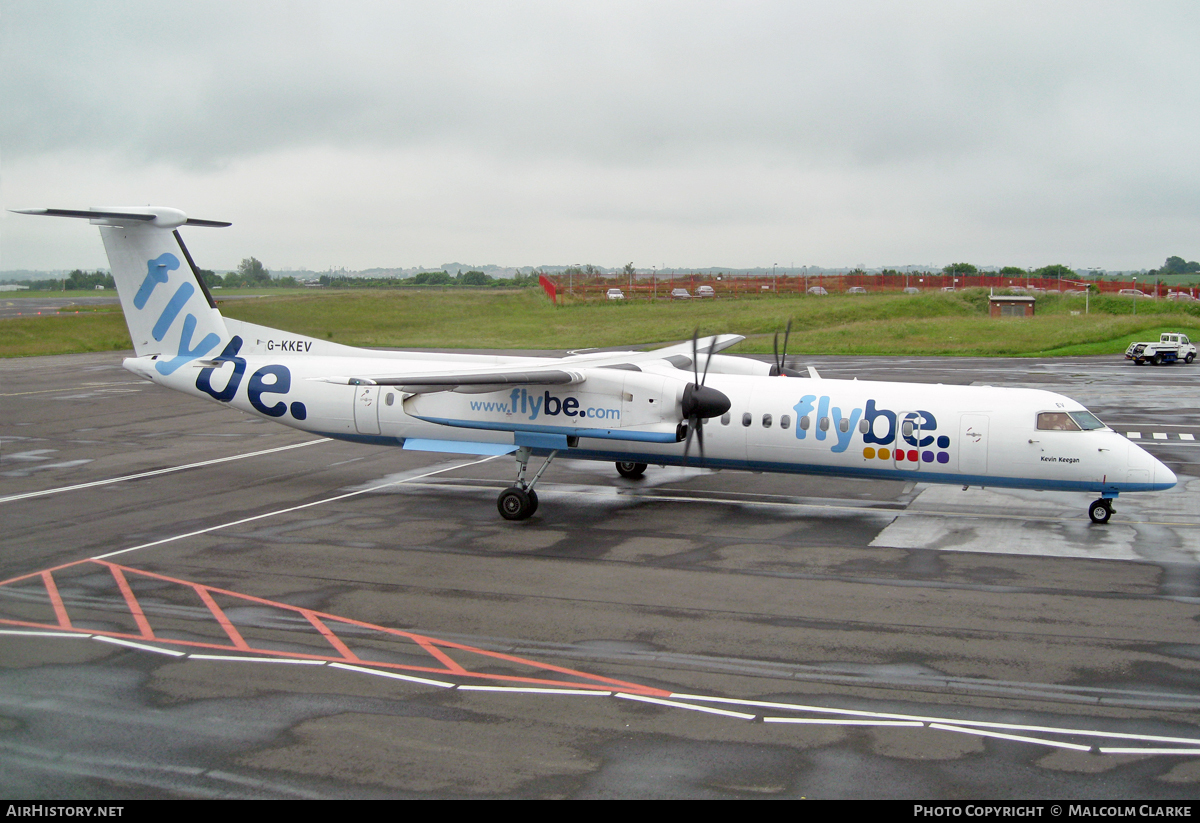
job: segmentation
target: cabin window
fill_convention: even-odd
[[[790,415],[785,414],[780,417],[780,428],[785,430],[790,428]]]
[[[752,425],[752,415],[749,413],[744,413],[742,419],[742,423],[744,427],[748,427]]]
[[[762,424],[763,428],[770,428],[772,425],[772,415],[768,414],[764,414],[762,417]]]
[[[850,426],[848,418],[841,418],[839,422],[839,430],[844,433],[849,431]]]
[[[827,417],[822,417],[819,422],[819,426],[822,431],[828,431],[830,424],[830,419]]]
[[[720,420],[721,424],[726,426],[730,424],[731,416],[728,412],[723,414]]]
[[[811,422],[809,417],[806,416],[799,418],[798,423],[799,428],[806,431],[810,428]]]
[[[858,428],[860,433],[865,434],[870,430],[870,422],[864,418],[859,421]]]
[[[913,436],[914,428],[913,420],[904,420],[902,424],[902,433],[905,438],[910,438]]]
[[[1079,431],[1080,427],[1072,418],[1070,415],[1064,412],[1044,412],[1037,415],[1037,429],[1041,431]]]
[[[387,406],[392,406],[394,403],[394,394],[389,392],[385,398],[385,402]]]

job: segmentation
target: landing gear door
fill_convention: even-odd
[[[960,472],[964,474],[985,475],[987,471],[988,428],[989,416],[981,414],[963,414],[960,420],[958,443]]]
[[[378,386],[361,385],[355,387],[354,408],[355,427],[359,433],[376,435],[380,433],[378,402],[380,390]]]
[[[917,471],[920,466],[919,444],[922,436],[921,425],[924,416],[919,412],[897,412],[897,431],[893,454],[893,460],[895,468],[907,471]]]

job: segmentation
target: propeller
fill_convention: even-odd
[[[693,353],[692,362],[695,381],[685,387],[681,404],[681,410],[687,424],[687,432],[684,453],[684,464],[686,465],[692,439],[694,433],[698,442],[701,463],[704,457],[703,420],[721,416],[730,409],[731,403],[728,397],[720,391],[704,386],[713,351],[711,341],[709,346],[703,374],[698,371],[698,329],[694,332],[692,343]]]
[[[776,332],[774,339],[774,356],[775,362],[769,373],[772,376],[803,377],[804,374],[793,369],[789,368],[785,365],[787,345],[792,322],[789,318],[785,331],[784,342],[782,352],[780,351],[778,333]]]

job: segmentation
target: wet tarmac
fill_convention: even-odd
[[[494,498],[514,475],[510,460],[455,457],[326,441],[153,387],[120,368],[119,353],[0,361],[0,786],[7,796],[37,798],[225,797],[604,797],[1194,798],[1200,778],[1200,507],[1197,484],[1200,367],[1135,368],[1118,357],[1057,359],[805,358],[826,377],[1045,387],[1073,396],[1170,465],[1181,482],[1170,492],[1122,497],[1108,527],[1088,522],[1085,495],[1020,492],[651,467],[643,481],[623,480],[610,465],[560,459],[539,485],[540,511],[525,523],[501,521]]]

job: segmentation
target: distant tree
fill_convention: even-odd
[[[597,267],[591,264],[587,264],[584,268],[583,273],[586,277],[596,277],[600,276],[601,272]]]
[[[624,266],[622,274],[627,281],[633,281],[636,277],[636,270],[633,263],[629,262]]]
[[[242,259],[238,267],[238,276],[246,285],[253,286],[269,285],[271,281],[270,274],[260,261],[253,257]]]
[[[972,264],[966,263],[953,263],[943,267],[942,273],[947,274],[959,274],[966,275],[979,273],[977,267]]]
[[[411,277],[410,282],[415,285],[448,285],[454,283],[454,278],[444,271],[436,272],[423,272]]]
[[[1000,269],[999,273],[1001,276],[1012,277],[1022,277],[1027,276],[1028,271],[1022,268],[1014,266],[1006,266]]]
[[[1200,263],[1193,261],[1186,261],[1182,258],[1177,256],[1171,256],[1166,259],[1163,267],[1157,273],[1166,275],[1173,274],[1183,274],[1200,272]]]
[[[69,274],[62,286],[67,290],[93,290],[98,286],[103,286],[107,288],[115,288],[115,282],[112,276],[102,271],[88,272],[77,269]]]
[[[1073,269],[1061,264],[1053,264],[1038,269],[1033,272],[1033,276],[1038,278],[1045,279],[1067,278],[1072,279],[1077,276]]]
[[[210,270],[199,269],[199,273],[205,285],[211,288],[217,286],[225,286],[224,277]]]
[[[472,286],[484,286],[492,283],[493,279],[482,271],[472,270],[465,273],[458,275],[457,280],[461,285]]]

